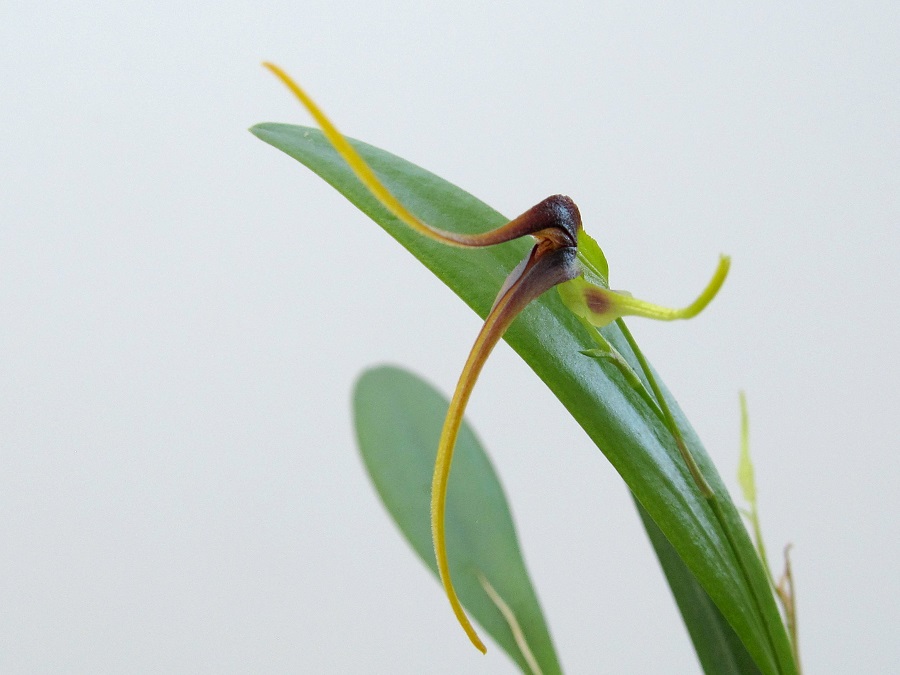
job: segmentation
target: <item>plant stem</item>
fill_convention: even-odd
[[[708,500],[715,498],[715,494],[703,475],[692,454],[688,451],[682,436],[664,396],[650,369],[649,365],[629,330],[620,317],[616,322],[630,346],[644,373],[657,400],[659,406],[663,413],[666,424],[673,436],[680,454],[701,494]]]
[[[796,598],[790,556],[791,545],[789,544],[784,548],[785,570],[779,583],[775,588],[784,609],[786,622],[791,641],[793,655],[799,673],[801,672],[796,611]]]

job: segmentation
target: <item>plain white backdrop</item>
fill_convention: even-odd
[[[273,59],[300,80],[346,132],[432,169],[512,217],[553,192],[570,194],[610,259],[613,285],[666,304],[692,299],[724,251],[733,255],[733,271],[719,299],[695,321],[668,326],[631,321],[632,330],[677,397],[731,486],[738,454],[738,389],[748,394],[764,530],[772,555],[793,541],[802,647],[807,672],[889,672],[898,662],[900,455],[897,438],[900,232],[900,11],[896,2],[643,3],[419,2],[35,3],[7,0],[0,7],[0,671],[11,672],[502,673],[514,668],[495,646],[483,658],[465,641],[437,584],[400,537],[367,481],[353,441],[348,404],[353,381],[366,366],[386,362],[406,365],[448,392],[479,326],[478,318],[394,242],[312,174],[245,131],[259,121],[309,122],[290,96],[258,63]],[[531,372],[502,344],[486,368],[468,415],[495,460],[511,501],[525,554],[565,668],[570,673],[699,673],[689,640],[621,480]]]

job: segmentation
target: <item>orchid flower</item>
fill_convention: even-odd
[[[490,353],[518,314],[532,301],[553,287],[557,287],[564,304],[587,324],[602,327],[624,316],[631,315],[666,321],[692,318],[705,308],[721,287],[728,272],[730,261],[723,255],[710,282],[694,302],[682,309],[670,309],[639,300],[626,293],[608,289],[606,260],[598,244],[584,232],[578,208],[569,197],[561,195],[548,197],[501,227],[480,234],[461,234],[433,227],[412,214],[384,185],[369,166],[309,96],[278,66],[265,62],[266,67],[288,87],[317,122],[327,139],[373,196],[395,216],[419,234],[450,246],[473,248],[490,246],[528,236],[533,237],[534,245],[528,254],[509,275],[500,290],[471,349],[453,394],[440,437],[433,476],[431,498],[431,530],[439,575],[453,612],[472,643],[483,653],[486,648],[471,624],[457,596],[450,574],[445,538],[445,512],[447,488],[454,448],[466,406],[476,381]],[[700,486],[704,483],[692,467],[692,473]]]

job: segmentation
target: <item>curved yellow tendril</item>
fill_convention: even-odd
[[[617,305],[622,311],[622,315],[634,315],[657,320],[668,321],[693,318],[703,310],[711,301],[722,287],[730,268],[730,257],[722,255],[713,276],[708,283],[706,287],[692,303],[684,308],[676,309],[663,307],[625,295],[620,296],[617,300]]]
[[[483,247],[512,240],[531,233],[523,230],[523,224],[516,219],[496,229],[483,233],[467,234],[448,231],[429,225],[412,214],[387,188],[379,179],[371,168],[318,106],[292,78],[278,66],[269,62],[262,64],[281,80],[313,117],[332,146],[345,161],[356,176],[379,202],[401,221],[420,234],[448,245],[460,247]]]
[[[621,317],[629,315],[664,321],[669,321],[692,318],[701,312],[711,301],[721,288],[727,276],[730,266],[730,258],[722,255],[713,276],[699,296],[689,305],[683,308],[668,308],[635,298],[628,294],[613,291],[587,281],[583,276],[560,285],[558,289],[565,305],[574,313],[595,326],[602,327]]]

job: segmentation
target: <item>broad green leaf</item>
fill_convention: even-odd
[[[507,621],[487,594],[479,578],[480,573],[513,612],[528,649],[544,675],[561,672],[552,642],[520,551],[508,505],[494,469],[471,428],[464,422],[459,437],[449,487],[446,516],[449,559],[458,593],[467,610],[525,672],[532,673]],[[381,367],[364,372],[355,388],[353,406],[358,444],[367,469],[384,504],[418,555],[437,577],[437,569],[430,531],[430,489],[438,440],[449,401],[412,373],[390,367]],[[435,609],[447,610],[443,601]]]
[[[513,323],[504,338],[550,388],[613,465],[735,631],[763,673],[796,673],[789,642],[763,569],[728,493],[703,447],[671,396],[666,395],[686,442],[721,503],[720,516],[697,491],[668,431],[647,401],[629,383],[618,368],[580,353],[595,346],[584,328],[553,291],[531,304]],[[483,318],[505,278],[526,253],[528,242],[516,241],[486,249],[470,250],[450,248],[421,237],[397,221],[364,188],[316,129],[280,124],[263,124],[250,129],[254,134],[311,168],[387,231],[440,278]],[[464,191],[413,164],[359,141],[353,144],[395,195],[422,219],[437,227],[464,232],[482,232],[497,227],[509,220]],[[633,354],[615,325],[602,330],[607,339],[637,369]],[[522,212],[547,195],[535,195],[523,199]]]
[[[659,560],[687,628],[704,671],[709,675],[757,675],[760,671],[727,621],[657,526],[640,504],[636,502],[637,509]]]

